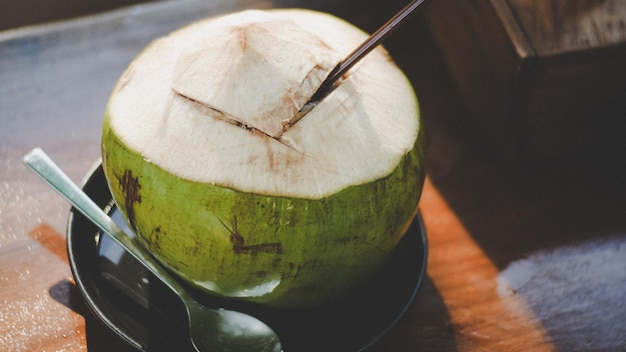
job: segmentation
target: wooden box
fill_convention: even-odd
[[[551,159],[601,144],[611,149],[626,138],[625,126],[626,116],[626,0],[432,0],[427,3],[423,13],[427,24],[445,60],[451,75],[472,118],[493,154],[505,161],[524,162]]]

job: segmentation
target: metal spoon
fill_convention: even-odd
[[[102,230],[106,232],[158,278],[179,296],[186,308],[189,321],[190,339],[196,351],[223,351],[242,352],[246,351],[277,352],[282,351],[282,347],[278,337],[272,329],[254,317],[239,312],[222,309],[214,309],[204,306],[191,297],[169,272],[163,267],[145,250],[143,246],[132,239],[65,174],[40,148],[36,148],[24,156],[23,162],[32,169],[69,201],[77,209]]]

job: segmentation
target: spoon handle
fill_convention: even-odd
[[[41,148],[36,148],[24,156],[23,162],[33,170],[72,204],[78,210],[95,224],[103,231],[106,232],[128,252],[160,279],[171,289],[180,296],[187,296],[186,291],[166,269],[156,263],[152,256],[145,250],[143,246],[132,239],[90,198],[56,165]]]

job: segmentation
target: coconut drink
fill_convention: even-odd
[[[164,265],[192,285],[215,296],[279,307],[309,307],[349,296],[351,291],[371,278],[394,252],[415,216],[424,178],[423,159],[423,136],[417,100],[409,81],[381,46],[359,61],[320,102],[303,114],[303,108],[332,69],[348,53],[367,38],[367,34],[347,22],[327,14],[307,10],[288,9],[267,11],[251,10],[200,21],[152,42],[129,66],[113,89],[104,118],[102,140],[103,168],[115,203],[143,245]]]

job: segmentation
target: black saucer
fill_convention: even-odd
[[[426,236],[421,217],[419,213],[390,261],[372,281],[352,294],[349,298],[329,305],[309,310],[279,310],[213,299],[190,289],[198,299],[211,306],[240,310],[255,316],[270,325],[278,334],[286,352],[323,351],[364,351],[373,345],[395,325],[414,299],[425,272],[427,252]],[[150,285],[150,274],[106,235],[102,235],[94,225],[77,211],[71,210],[67,233],[67,241],[70,264],[76,283],[93,313],[109,328],[139,351],[185,351],[191,349],[187,335],[187,325],[183,308],[177,297],[157,281]],[[98,165],[90,175],[84,187],[85,192],[103,208],[111,213],[116,222],[123,224],[114,207],[107,187],[102,168]]]

